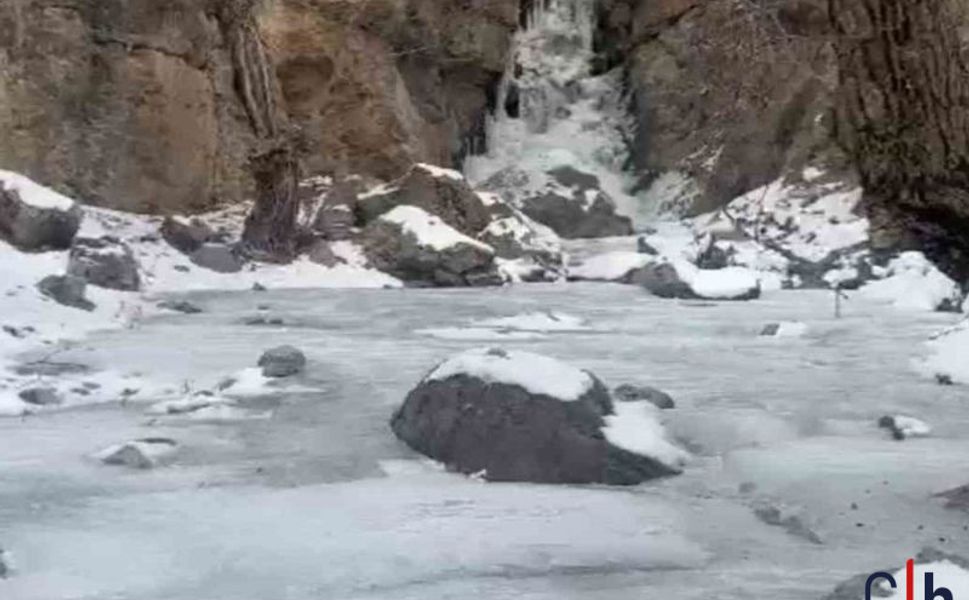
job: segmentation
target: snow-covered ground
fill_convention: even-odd
[[[16,571],[0,584],[0,598],[22,600],[137,598],[141,600],[357,599],[482,597],[687,600],[765,597],[817,600],[847,577],[898,564],[928,544],[956,554],[969,555],[964,514],[944,509],[931,495],[968,482],[963,463],[969,448],[964,386],[942,386],[909,368],[914,355],[929,355],[921,342],[956,319],[952,314],[901,311],[862,298],[845,305],[842,319],[834,319],[829,292],[769,292],[756,303],[663,302],[631,286],[581,283],[516,286],[486,290],[272,290],[265,292],[198,292],[189,296],[205,313],[145,315],[134,328],[100,331],[58,358],[122,372],[193,390],[213,389],[229,374],[247,381],[262,349],[288,343],[303,349],[309,361],[305,373],[276,390],[250,380],[263,394],[236,397],[232,405],[266,418],[197,420],[149,409],[164,396],[140,395],[124,405],[112,403],[0,421],[0,545],[12,555]],[[673,395],[678,408],[653,413],[673,443],[691,450],[682,475],[627,489],[485,483],[436,469],[398,443],[389,430],[388,419],[410,389],[442,361],[482,342],[428,337],[417,330],[494,322],[534,325],[544,310],[584,327],[543,332],[540,338],[501,341],[507,350],[545,355],[594,373],[608,385],[651,384]],[[111,446],[148,438],[168,438],[179,444],[170,465],[150,471],[100,465],[95,454]],[[930,436],[897,442],[876,425],[882,415],[907,415],[933,424]],[[813,543],[759,519],[753,510],[765,504],[796,513],[822,543]],[[759,334],[766,323],[805,323],[804,335],[784,343]],[[246,326],[242,321],[258,313],[281,318],[282,326]]]

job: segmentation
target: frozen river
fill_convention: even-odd
[[[485,291],[367,290],[206,294],[193,296],[205,314],[152,318],[136,328],[94,335],[65,357],[103,368],[137,371],[197,390],[254,363],[263,349],[288,342],[304,350],[309,360],[307,372],[290,388],[251,403],[269,418],[227,423],[150,417],[139,403],[84,408],[21,419],[0,419],[0,544],[15,553],[17,574],[0,584],[1,600],[290,600],[487,598],[556,599],[819,599],[846,577],[901,563],[925,545],[969,555],[965,515],[944,510],[931,494],[969,481],[969,415],[964,388],[939,386],[912,371],[925,337],[954,320],[952,315],[903,313],[884,307],[848,301],[843,319],[834,320],[830,293],[781,291],[751,303],[665,302],[623,285],[525,285]],[[611,386],[629,382],[654,385],[674,395],[679,407],[664,414],[669,433],[695,454],[684,475],[632,488],[572,487],[485,483],[438,471],[396,442],[387,423],[409,389],[436,363],[457,350],[500,342],[439,339],[418,330],[467,326],[476,320],[542,310],[562,311],[586,319],[590,328],[499,343],[554,356],[594,372]],[[145,473],[105,467],[84,457],[112,443],[147,436],[175,438],[183,447],[174,465]],[[916,415],[935,426],[932,438],[893,442],[874,423],[886,412]],[[802,338],[775,339],[757,336],[764,323],[786,320],[804,321],[810,328]],[[769,525],[754,512],[767,506],[796,519],[799,527]],[[261,306],[284,326],[243,326]]]

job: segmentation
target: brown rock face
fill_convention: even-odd
[[[715,209],[733,198],[814,161],[842,170],[846,163],[833,142],[831,110],[837,78],[836,62],[826,34],[826,3],[816,0],[787,0],[769,3],[738,3],[731,0],[614,0],[605,3],[601,18],[600,45],[612,64],[623,61],[628,69],[637,127],[633,156],[647,186],[657,174],[674,170],[692,176],[700,185],[696,199],[684,209],[693,213]]]
[[[838,110],[841,138],[859,166],[865,188],[865,203],[873,222],[873,242],[882,249],[922,249],[941,269],[961,283],[969,283],[969,53],[964,35],[969,27],[969,10],[964,2],[949,0],[876,1],[863,3],[835,0],[833,20],[837,33],[838,63],[842,74]]]
[[[245,164],[271,120],[259,110],[280,111],[303,132],[306,172],[355,171],[387,178],[399,175],[416,159],[449,166],[462,157],[471,138],[482,136],[483,116],[504,66],[517,18],[517,0],[452,4],[428,0],[278,0],[261,9],[241,41],[227,24],[227,13],[253,10],[257,3],[235,0],[10,0],[0,3],[0,167],[21,172],[89,203],[144,212],[190,212],[251,196],[253,185]],[[269,67],[251,64],[260,44],[266,49]],[[240,77],[240,63],[254,69],[246,78]],[[252,106],[277,97],[280,105]],[[260,97],[260,85],[270,90]]]

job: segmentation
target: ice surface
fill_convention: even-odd
[[[492,348],[478,348],[466,351],[442,363],[427,376],[427,380],[443,380],[456,375],[467,375],[481,379],[489,383],[502,383],[519,386],[534,394],[543,394],[565,401],[577,400],[592,388],[593,382],[591,378],[586,372],[553,358],[523,351],[509,351]]]
[[[490,328],[537,332],[578,331],[590,328],[583,318],[568,313],[557,311],[542,311],[525,313],[504,317],[500,317],[478,320],[473,323],[478,326]]]
[[[492,248],[459,232],[445,223],[440,218],[414,206],[400,205],[380,216],[380,220],[399,225],[406,232],[413,234],[417,239],[420,245],[438,250],[445,250],[459,244],[465,244],[476,247],[489,253],[494,253]]]
[[[946,509],[931,494],[965,484],[969,423],[961,386],[941,386],[909,369],[912,358],[931,352],[922,342],[957,319],[951,314],[900,311],[859,297],[845,304],[842,318],[834,319],[829,292],[770,292],[754,303],[672,302],[656,299],[631,286],[577,283],[518,286],[486,290],[284,290],[192,293],[187,297],[207,310],[201,315],[147,314],[137,327],[95,333],[56,357],[122,373],[134,372],[172,388],[210,389],[227,376],[253,366],[264,348],[293,343],[313,358],[297,388],[278,388],[236,402],[251,413],[271,412],[271,418],[204,422],[144,414],[146,406],[166,396],[0,420],[0,543],[17,557],[18,572],[0,583],[0,598],[15,600],[136,598],[140,600],[251,600],[521,598],[532,600],[639,600],[643,598],[748,600],[757,597],[818,600],[847,578],[897,564],[945,536],[945,551],[969,556],[964,514]],[[595,373],[609,386],[642,381],[674,395],[678,408],[660,414],[670,440],[693,453],[682,475],[628,489],[483,483],[434,469],[396,440],[386,424],[409,390],[439,361],[481,343],[419,335],[416,330],[545,311],[569,314],[595,327],[550,333],[544,338],[501,342],[503,347],[549,356]],[[83,459],[110,444],[148,437],[173,438],[181,449],[170,466],[145,472],[106,468]],[[799,508],[825,543],[820,547],[758,521],[751,508],[760,501]],[[875,424],[885,414],[915,415],[934,425],[933,436],[910,443],[892,442]],[[766,322],[805,322],[812,334],[792,344],[773,343],[756,335]],[[270,330],[240,325],[263,304],[288,325]]]

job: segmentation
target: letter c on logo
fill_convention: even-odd
[[[877,580],[882,579],[887,580],[892,589],[896,589],[897,585],[895,579],[891,574],[884,572],[877,572],[868,577],[865,588],[865,600],[872,600],[872,589],[873,585]]]

